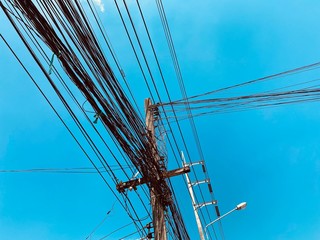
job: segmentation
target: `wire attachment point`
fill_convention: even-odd
[[[96,113],[94,116],[95,120],[92,122],[95,124],[97,124],[98,120],[102,113],[103,112],[98,112],[100,113]]]

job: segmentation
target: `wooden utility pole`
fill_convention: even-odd
[[[166,208],[167,208],[165,201],[170,202],[171,196],[163,192],[159,192],[154,184],[163,181],[168,178],[180,175],[191,171],[189,166],[185,166],[181,168],[169,171],[167,171],[164,163],[158,153],[156,140],[155,133],[155,117],[154,119],[155,114],[154,109],[151,108],[152,103],[149,98],[145,100],[146,122],[146,129],[148,138],[152,147],[152,156],[161,170],[161,174],[155,177],[158,179],[153,179],[153,181],[150,181],[149,176],[143,176],[142,178],[134,179],[130,180],[126,182],[121,182],[116,186],[117,190],[121,193],[125,192],[126,189],[135,190],[137,186],[144,184],[148,184],[150,192],[150,198],[152,209],[152,220],[154,231],[154,240],[167,240],[166,224],[165,217]]]
[[[154,237],[156,239],[167,240],[166,229],[164,212],[165,210],[163,205],[161,202],[161,196],[159,196],[155,190],[154,186],[151,186],[150,192],[150,196],[152,209],[153,220],[154,232]],[[157,149],[155,136],[154,115],[154,114],[150,107],[152,105],[151,100],[150,98],[146,98],[145,101],[146,123],[147,133],[151,142],[153,151],[153,155],[156,161],[159,163],[160,157],[156,149]]]

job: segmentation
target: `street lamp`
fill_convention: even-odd
[[[237,210],[241,210],[245,208],[246,208],[247,204],[246,202],[241,202],[243,203],[238,204],[235,208],[221,216],[216,219],[210,223],[205,226],[205,234],[207,239],[209,239],[208,236],[207,232],[207,228],[214,223],[218,221],[224,217]]]

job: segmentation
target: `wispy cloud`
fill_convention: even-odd
[[[104,12],[105,10],[104,5],[102,1],[103,0],[93,0],[93,1],[99,8],[101,12]]]

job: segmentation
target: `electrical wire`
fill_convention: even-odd
[[[85,239],[88,240],[86,239],[90,239],[97,230],[97,229],[101,227],[102,225],[106,220],[109,216],[109,215],[112,211],[114,208],[116,201],[113,202],[115,203],[113,203],[111,208],[106,214],[106,215],[102,221],[95,227]]]
[[[79,142],[64,122],[60,116],[54,108],[50,102],[34,80],[30,73],[28,71],[24,66],[20,60],[16,55],[12,49],[2,36],[1,36],[3,40],[4,40],[6,44],[15,56],[19,62],[20,64],[24,69],[35,84],[42,94],[46,99],[50,105],[53,109],[60,119],[64,124],[70,133],[76,141],[80,147],[84,152],[95,168],[97,168],[91,159],[85,151]],[[17,31],[21,38],[25,43],[25,44],[31,53],[34,55],[34,54],[25,40],[17,28],[17,27],[10,17],[6,11],[6,10],[2,4],[3,3],[0,3],[2,8],[9,19],[17,30]],[[43,73],[44,72],[48,79],[50,79],[50,78],[43,68],[41,64],[39,64],[39,62],[36,57],[35,59],[38,63],[38,64],[42,69]],[[115,194],[110,186],[101,174],[100,171],[99,173],[109,187],[111,191]],[[55,88],[53,84],[54,90]]]
[[[133,224],[133,222],[129,223],[121,227],[116,229],[108,234],[101,238],[99,239],[101,240],[105,239],[115,233]]]
[[[43,168],[23,169],[2,169],[1,168],[0,173],[61,173],[72,174],[76,173],[83,174],[96,174],[99,172],[95,171],[95,168],[84,167],[82,168]],[[116,168],[111,166],[113,172],[114,171],[122,171],[122,168],[120,168],[116,166]],[[108,171],[104,167],[100,167],[98,168],[101,173]],[[123,166],[123,168],[128,168],[131,166]]]
[[[52,25],[50,24],[38,13],[36,8],[31,4],[27,7],[25,2],[19,2],[15,1],[13,6],[21,11],[26,16],[46,44],[58,58],[61,65],[74,83],[81,91],[108,130],[113,139],[115,139],[136,167],[143,175],[148,177],[151,182],[156,180],[161,171],[151,157],[152,148],[145,137],[143,124],[139,120],[114,77],[112,72],[108,66],[89,26],[79,4],[68,1],[58,1],[54,3],[39,1],[42,5],[47,13],[46,17],[50,17]],[[46,72],[26,41],[23,41],[44,73],[52,86],[92,148],[97,155],[101,161],[101,154],[86,132],[69,106]],[[90,78],[90,76],[82,66],[81,61],[76,58],[74,53],[63,34],[61,27],[67,32],[68,37],[77,48],[91,72],[97,81],[98,85],[97,87]],[[159,193],[168,190],[165,184],[154,185]],[[52,28],[53,25],[57,28],[65,42],[61,41]],[[68,26],[62,19],[62,11],[68,20]],[[24,38],[15,25],[22,41]],[[117,180],[114,174],[111,179]],[[103,93],[107,98],[102,97]],[[59,7],[61,12],[57,12]],[[54,14],[57,18],[53,18]],[[72,19],[77,21],[69,21]]]

